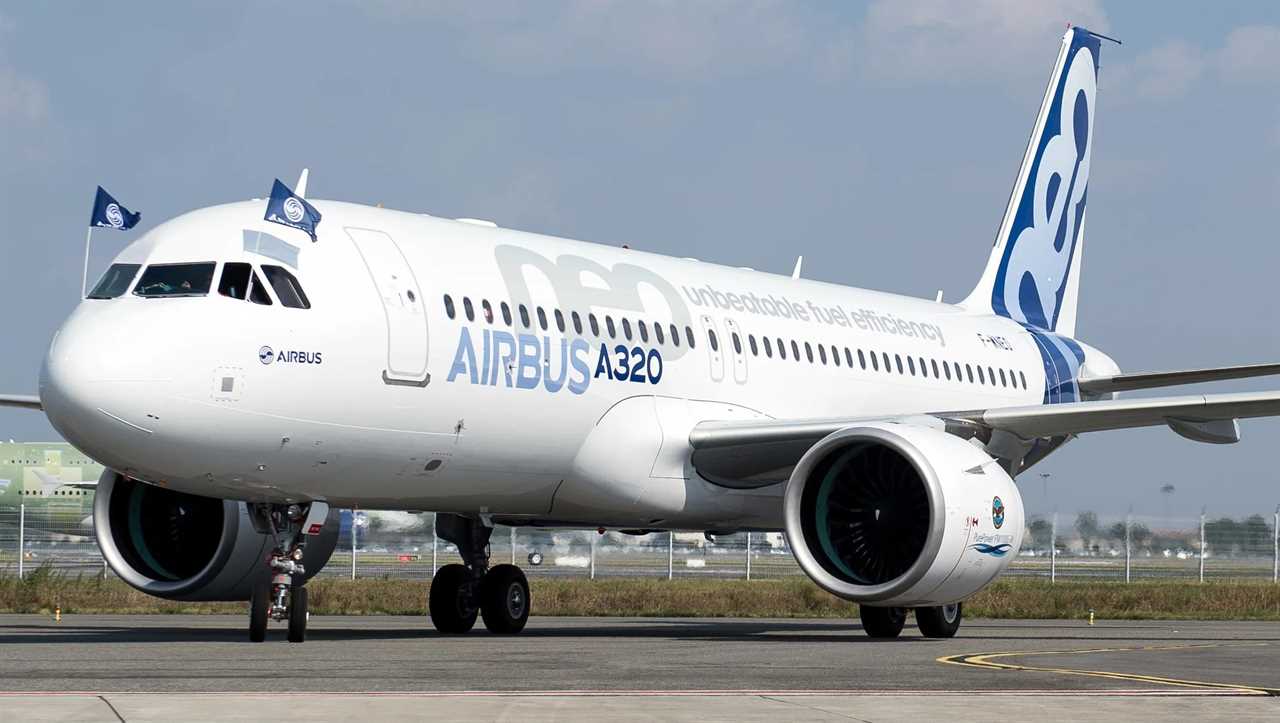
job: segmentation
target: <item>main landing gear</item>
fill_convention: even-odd
[[[261,642],[265,640],[268,621],[287,621],[288,642],[300,643],[305,640],[308,615],[306,573],[303,563],[307,537],[319,533],[328,512],[327,503],[313,502],[308,504],[254,504],[249,507],[256,530],[272,534],[275,543],[267,563],[268,570],[251,590],[249,638],[251,642]]]
[[[954,637],[960,626],[963,615],[962,603],[954,603],[949,605],[914,608],[917,625],[925,638],[947,638]],[[859,605],[859,614],[864,630],[869,637],[884,639],[898,637],[905,625],[908,608],[898,607],[876,607]]]
[[[438,536],[456,545],[464,563],[441,566],[432,581],[429,592],[429,610],[433,624],[442,634],[461,634],[471,631],[479,615],[490,632],[509,635],[521,632],[528,620],[530,608],[529,586],[525,574],[517,567],[506,563],[489,568],[489,540],[493,529],[479,520],[452,514],[438,514],[436,523]]]

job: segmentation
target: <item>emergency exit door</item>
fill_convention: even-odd
[[[387,345],[386,364],[382,377],[385,383],[418,386],[424,386],[431,380],[427,371],[428,353],[428,331],[423,296],[413,271],[397,243],[385,232],[369,229],[347,228],[346,232],[353,241],[375,286],[385,316]]]

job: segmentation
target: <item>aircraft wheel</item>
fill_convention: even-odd
[[[290,599],[288,615],[288,641],[292,643],[302,643],[305,639],[308,613],[307,588],[303,586],[293,586],[290,592]]]
[[[486,628],[493,633],[507,635],[519,633],[526,625],[530,610],[530,596],[527,578],[520,568],[509,564],[502,564],[491,568],[484,577],[481,583],[481,610]]]
[[[869,637],[886,639],[895,638],[899,636],[905,624],[906,616],[906,608],[896,607],[875,607],[864,605],[859,605],[859,614],[865,632]]]
[[[916,608],[915,613],[917,624],[922,634],[929,638],[950,638],[955,636],[961,624],[962,616],[962,603],[954,603],[954,604],[930,607]]]
[[[471,582],[470,573],[464,565],[454,563],[441,567],[432,580],[429,589],[429,610],[432,622],[439,632],[445,634],[462,634],[470,631],[475,623],[478,612],[471,602],[467,587]]]
[[[256,643],[264,641],[268,622],[268,610],[270,603],[270,582],[265,579],[260,583],[254,584],[251,590],[250,609],[249,640]]]

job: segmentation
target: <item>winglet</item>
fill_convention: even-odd
[[[297,196],[305,199],[309,174],[309,168],[304,168],[301,173],[297,182],[294,187],[294,191]]]

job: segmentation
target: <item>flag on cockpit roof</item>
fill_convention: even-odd
[[[316,242],[316,227],[321,219],[321,214],[310,204],[278,179],[276,179],[266,209],[265,220],[305,231],[311,236],[312,241]]]
[[[104,227],[125,230],[132,228],[140,221],[141,213],[132,212],[121,204],[104,189],[98,185],[91,221],[90,227]]]

